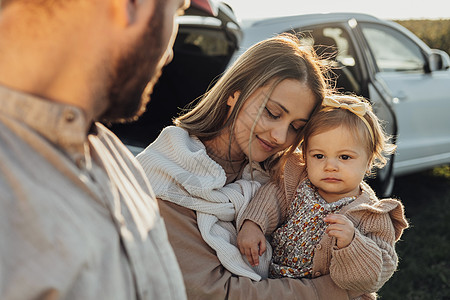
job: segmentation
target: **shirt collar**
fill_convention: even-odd
[[[84,152],[84,146],[87,139],[88,130],[92,123],[88,123],[83,112],[80,108],[69,105],[56,102],[0,86],[0,113],[5,115],[27,126],[67,153],[71,156]]]

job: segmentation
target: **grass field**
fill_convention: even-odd
[[[397,245],[397,251],[400,258],[398,270],[379,292],[380,299],[387,300],[408,299],[419,300],[426,299],[435,300],[450,299],[450,166],[448,165],[433,170],[397,178],[393,195],[405,204],[406,215],[409,220],[411,227],[405,231],[401,240]]]

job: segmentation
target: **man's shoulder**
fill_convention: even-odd
[[[0,117],[0,160],[3,166],[0,170],[0,172],[10,172],[12,166],[17,165],[29,165],[32,163],[33,155],[34,151],[32,146],[28,140],[27,142],[27,134],[23,133],[25,130],[21,128],[22,124],[12,124],[16,126],[12,126],[8,123],[17,123],[10,120],[6,120]]]
[[[94,139],[97,138],[103,146],[103,150],[108,152],[114,156],[119,156],[126,161],[129,162],[133,165],[137,164],[134,156],[128,148],[124,144],[112,131],[102,124],[98,122],[94,123],[96,133],[93,137]]]

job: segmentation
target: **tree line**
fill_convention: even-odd
[[[430,19],[416,20],[413,19],[409,20],[396,20],[394,21],[405,27],[412,32],[428,45],[431,48],[443,50],[450,54],[450,19],[446,19],[428,20]]]

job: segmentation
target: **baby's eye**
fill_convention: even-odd
[[[271,118],[276,120],[277,119],[281,117],[278,115],[273,114],[266,106],[265,109],[265,110],[268,116]]]
[[[352,158],[348,155],[341,155],[341,159],[344,160],[348,160]]]
[[[312,156],[318,159],[323,159],[324,157],[324,155],[320,154],[316,154]]]

